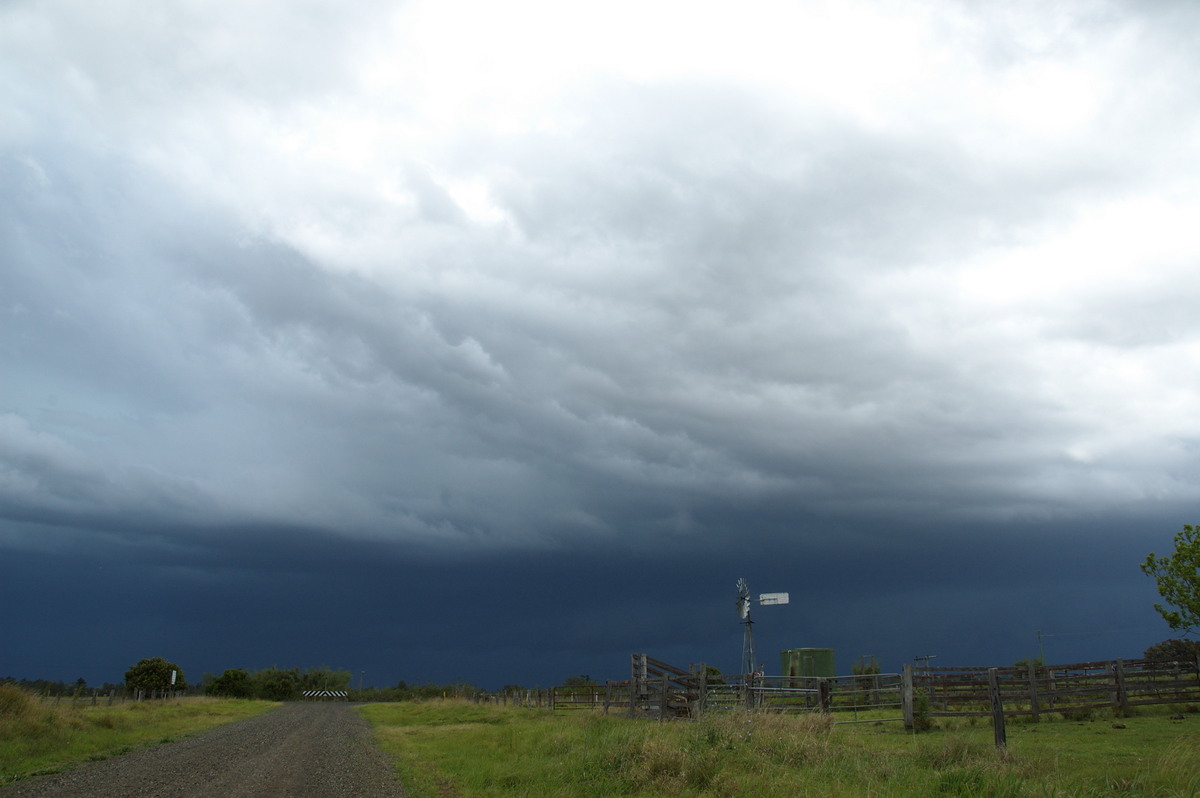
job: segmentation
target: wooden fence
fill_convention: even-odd
[[[997,744],[1002,746],[1004,718],[1027,715],[1035,722],[1050,712],[1070,718],[1106,708],[1118,713],[1148,705],[1200,705],[1200,662],[1159,663],[1142,660],[1115,660],[1046,666],[980,667],[905,667],[902,673],[819,677],[710,674],[703,664],[681,669],[639,653],[631,656],[631,678],[602,685],[570,686],[478,696],[476,700],[498,701],[560,711],[588,710],[659,719],[698,718],[711,711],[754,709],[775,712],[820,712],[832,715],[835,723],[895,721],[913,729],[919,719],[972,716],[991,717],[997,730]]]
[[[944,667],[911,669],[913,689],[928,702],[928,713],[931,717],[978,716],[992,714],[988,671],[995,672],[995,687],[1005,715],[1029,715],[1035,722],[1044,713],[1051,712],[1071,716],[1102,708],[1122,712],[1138,706],[1178,704],[1200,704],[1200,662],[1167,663],[1119,659],[1063,665],[988,668]]]
[[[591,709],[660,719],[701,717],[705,712],[744,708],[781,712],[822,712],[832,714],[836,723],[898,721],[912,729],[915,714],[929,718],[963,716],[1029,716],[1035,722],[1048,712],[1070,717],[1105,708],[1121,713],[1142,705],[1200,705],[1200,662],[1162,663],[1140,660],[1116,660],[1044,666],[984,667],[905,667],[902,673],[819,677],[709,674],[703,664],[681,669],[639,653],[631,656],[631,678],[599,686],[551,688],[544,705],[557,710]]]

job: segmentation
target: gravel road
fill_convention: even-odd
[[[387,759],[374,743],[369,725],[349,705],[333,703],[290,703],[257,717],[241,720],[190,737],[97,762],[86,763],[62,773],[28,779],[0,788],[0,798],[237,798],[404,798],[405,794]]]

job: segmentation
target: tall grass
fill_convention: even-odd
[[[92,705],[61,704],[32,695],[13,684],[0,684],[0,784],[39,773],[52,772],[72,763],[109,756],[144,744],[164,741],[239,718],[260,713],[277,705],[273,703],[199,698]]]
[[[945,729],[918,735],[906,734],[898,724],[833,727],[819,715],[790,716],[743,712],[712,714],[698,722],[661,723],[595,714],[555,715],[543,711],[448,702],[370,706],[359,709],[374,725],[382,747],[394,757],[409,793],[416,798],[527,796],[755,796],[761,798],[804,796],[1084,796],[1110,794],[1132,796],[1200,796],[1196,750],[1200,750],[1200,730],[1168,725],[1167,718],[1145,718],[1145,735],[1117,737],[1110,724],[1062,724],[1058,738],[1047,734],[1047,747],[1037,727],[1010,732],[1010,748],[998,752],[986,726]],[[1122,764],[1114,761],[1112,745],[1141,752]]]

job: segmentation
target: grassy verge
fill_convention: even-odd
[[[141,745],[168,741],[174,738],[244,717],[258,714],[278,705],[269,702],[224,700],[201,698],[91,705],[57,704],[31,696],[13,685],[0,685],[0,784],[37,774],[56,771],[76,762],[99,759],[124,752]]]
[[[740,713],[714,714],[696,723],[658,723],[592,714],[556,715],[541,711],[446,701],[365,706],[359,710],[375,727],[380,744],[394,758],[407,789],[414,798],[462,798],[580,796],[755,796],[761,798],[804,796],[1127,796],[1200,796],[1200,715],[1174,722],[1164,714],[1120,719],[1124,729],[1115,729],[1111,718],[1080,722],[1009,724],[1009,749],[997,752],[989,725],[967,723],[918,735],[906,734],[898,723],[831,726],[822,717]]]

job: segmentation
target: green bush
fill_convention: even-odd
[[[914,695],[913,708],[913,731],[918,732],[928,731],[933,728],[932,721],[930,717],[931,705],[927,692],[923,689],[918,689]]]
[[[160,657],[142,659],[125,673],[125,682],[127,687],[132,690],[157,691],[162,692],[170,690],[185,690],[187,685],[183,670],[179,666]],[[172,671],[176,678],[172,684]]]
[[[2,683],[0,687],[0,717],[16,719],[30,714],[36,707],[36,699],[24,690],[11,683]]]

